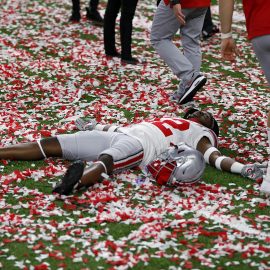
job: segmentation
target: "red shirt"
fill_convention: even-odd
[[[210,0],[181,0],[180,3],[182,8],[194,8],[205,7],[209,7],[210,5]],[[169,4],[170,0],[164,0],[164,2],[167,6]],[[267,0],[265,1],[270,1],[268,0]]]
[[[248,36],[249,39],[253,39],[255,37],[266,35],[270,35],[270,1],[268,0],[243,0],[243,6],[246,19],[246,24],[247,28]]]

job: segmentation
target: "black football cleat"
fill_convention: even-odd
[[[121,54],[116,51],[112,51],[114,52],[107,52],[105,53],[107,57],[116,57],[120,58],[121,56]]]
[[[138,59],[133,57],[123,58],[122,56],[121,61],[123,64],[127,64],[136,65],[140,63]]]
[[[100,14],[97,10],[92,10],[88,8],[86,8],[86,18],[91,21],[92,21],[94,25],[99,26],[103,26],[104,21]]]
[[[53,190],[54,193],[57,193],[61,195],[68,195],[72,193],[72,192],[79,182],[83,174],[84,168],[85,166],[83,161],[82,161],[79,160],[72,163],[67,170],[60,183],[57,184]]]
[[[79,23],[81,18],[81,17],[80,13],[78,13],[72,12],[72,14],[70,18],[69,17],[69,22],[75,23]]]

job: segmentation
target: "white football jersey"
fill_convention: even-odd
[[[145,166],[151,162],[155,159],[162,153],[172,144],[177,144],[183,142],[192,147],[196,149],[198,143],[202,137],[207,137],[210,141],[213,146],[217,147],[217,137],[213,131],[195,122],[188,120],[180,118],[161,118],[161,119],[145,122],[126,127],[122,127],[118,130],[130,136],[138,139],[142,145],[144,150],[144,157],[141,166]]]

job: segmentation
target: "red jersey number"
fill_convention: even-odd
[[[178,130],[183,131],[188,130],[190,125],[188,121],[182,120],[176,120],[176,121],[168,119],[164,119],[166,120],[154,121],[151,123],[153,124],[160,129],[165,136],[166,137],[173,135],[172,130],[168,127],[166,126],[168,125],[171,127]],[[167,125],[165,125],[166,123]]]

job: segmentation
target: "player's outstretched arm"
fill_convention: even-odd
[[[255,180],[257,181],[262,180],[264,172],[266,166],[257,164],[251,164],[245,165],[236,161],[233,159],[229,157],[222,155],[219,150],[215,147],[214,148],[208,138],[204,137],[199,141],[197,148],[197,150],[201,152],[204,156],[205,161],[212,166],[220,170],[229,172],[239,174],[250,179]]]

